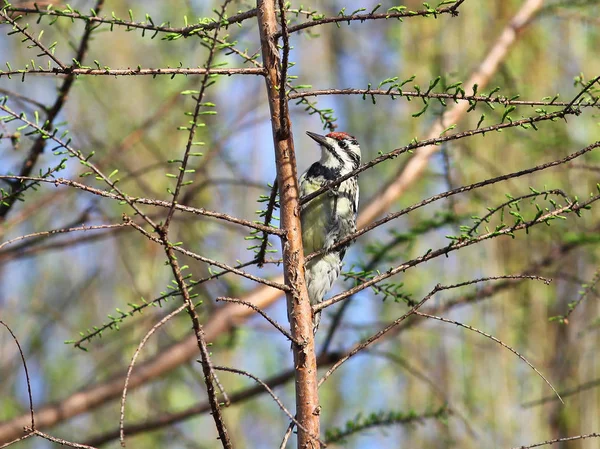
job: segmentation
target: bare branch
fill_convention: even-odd
[[[128,386],[132,371],[135,365],[135,363],[142,349],[151,336],[161,327],[171,319],[182,311],[186,309],[187,305],[184,304],[164,317],[149,330],[139,343],[128,367],[127,373],[125,377],[125,383],[123,387],[120,410],[119,429],[120,434],[119,438],[122,446],[125,446],[124,422],[125,420],[125,405],[127,396]]]
[[[502,31],[498,38],[476,70],[465,84],[465,86],[472,86],[476,85],[481,89],[485,87],[509,52],[511,48],[517,41],[519,35],[525,28],[532,18],[537,14],[544,4],[544,0],[527,0]],[[359,227],[375,219],[396,200],[411,185],[418,179],[427,166],[430,158],[439,150],[439,146],[429,145],[420,149],[410,160],[399,175],[379,191],[367,207],[363,209],[359,222]],[[459,103],[444,113],[440,121],[435,124],[429,131],[428,138],[438,137],[448,126],[458,123],[470,107],[468,103]]]
[[[600,433],[592,433],[588,434],[569,437],[559,438],[546,441],[525,446],[519,446],[511,449],[531,449],[537,447],[559,443],[580,440],[592,438],[600,438]]]
[[[547,221],[562,215],[563,213],[578,212],[594,202],[600,200],[600,195],[597,195],[582,203],[572,203],[542,215],[530,221],[521,223],[513,226],[490,232],[474,238],[455,242],[448,246],[434,251],[430,251],[424,255],[389,270],[360,285],[348,290],[318,304],[312,307],[315,312],[330,306],[350,296],[355,293],[414,266],[437,257],[488,239],[504,235],[512,235],[515,231],[528,229],[533,226]]]
[[[165,234],[168,234],[169,225],[175,211],[175,207],[184,180],[192,146],[194,143],[194,138],[199,125],[198,121],[203,101],[210,76],[210,71],[213,61],[217,44],[217,38],[219,33],[222,20],[225,14],[226,8],[230,0],[224,0],[221,7],[217,23],[209,46],[209,50],[204,67],[207,72],[203,76],[198,94],[197,94],[195,107],[190,124],[188,138],[177,177],[175,190],[172,194],[172,202],[169,208],[162,230]]]
[[[534,366],[522,355],[510,346],[493,336],[469,325],[464,324],[454,320],[450,320],[445,318],[416,311],[415,314],[424,317],[441,321],[447,323],[456,325],[472,331],[484,336],[499,344],[513,353],[528,365],[537,375],[541,377],[544,381],[554,392],[559,400],[564,404],[564,402],[558,392],[554,387],[538,369]]]
[[[10,244],[23,240],[31,238],[47,237],[58,234],[80,231],[98,230],[119,228],[130,225],[127,223],[121,223],[119,224],[93,225],[85,225],[77,227],[56,229],[48,231],[44,231],[23,235],[17,237],[4,242],[0,243],[0,249]]]
[[[31,422],[30,428],[33,430],[35,427],[34,411],[32,394],[31,389],[31,385],[30,378],[26,361],[23,351],[19,342],[16,336],[12,330],[7,324],[0,320],[0,324],[6,328],[11,335],[16,345],[21,358],[22,364],[25,372],[27,389],[28,395],[30,412]]]
[[[39,130],[47,133],[51,131],[54,122],[60,113],[64,105],[76,77],[71,71],[64,80],[58,91],[58,95],[52,107],[43,109],[47,112],[46,119],[42,129]],[[38,159],[44,150],[47,140],[44,133],[40,133],[30,149],[27,157],[22,165],[18,175],[25,176],[29,176],[32,172],[36,164]],[[85,30],[79,44],[75,58],[80,64],[84,60],[93,28],[89,23],[86,23]],[[16,196],[8,201],[0,204],[0,219],[6,216],[15,204]],[[99,12],[103,8],[104,0],[96,0],[95,12]],[[0,79],[2,75],[2,71],[0,71]]]
[[[219,366],[213,367],[217,370],[230,372],[249,377],[261,385],[274,400],[282,411],[289,417],[294,424],[304,431],[308,433],[310,431],[303,427],[290,412],[286,408],[278,397],[269,386],[268,384],[263,381],[259,378],[246,371],[229,367]],[[325,444],[320,440],[319,435],[311,435],[313,439],[317,440],[323,445]]]
[[[206,263],[210,265],[213,265],[259,283],[273,287],[286,292],[290,290],[289,286],[273,282],[250,274],[244,271],[215,260],[207,258],[180,247],[169,243],[169,246],[175,251]],[[161,238],[154,236],[137,224],[132,221],[129,217],[125,217],[126,223],[136,229],[148,239],[162,245],[163,244]]]
[[[453,134],[448,134],[421,141],[415,142],[400,148],[395,149],[376,158],[366,163],[349,173],[338,178],[306,196],[302,197],[301,203],[306,204],[307,202],[331,189],[346,180],[359,174],[364,171],[389,159],[395,158],[402,154],[408,153],[417,149],[421,149],[432,146],[438,147],[442,143],[457,140],[477,135],[484,135],[493,131],[501,130],[506,128],[535,126],[536,123],[564,117],[567,112],[563,110],[557,112],[528,117],[520,120],[497,124],[488,127],[475,129]]]
[[[126,194],[117,194],[103,190],[94,188],[76,181],[63,178],[50,178],[8,175],[0,175],[0,179],[30,180],[30,181],[47,183],[57,185],[63,185],[76,188],[96,195],[117,200],[124,200],[129,202],[167,208],[171,206],[171,202],[154,199],[135,197],[130,196]],[[212,211],[202,208],[197,208],[176,203],[175,208],[178,210],[198,215],[202,215],[226,221],[262,231],[269,234],[282,235],[283,231],[277,228],[262,225],[251,221],[245,220],[223,213]]]
[[[288,108],[280,109],[280,94],[278,90],[281,80],[281,67],[278,49],[276,43],[277,21],[275,9],[275,0],[257,0],[258,20],[263,61],[263,65],[267,72],[265,79],[270,110],[281,207],[281,227],[285,233],[282,239],[285,283],[291,289],[286,293],[291,332],[294,341],[303,343],[292,345],[296,370],[296,418],[302,425],[298,437],[298,449],[310,448],[315,445],[313,435],[320,435],[319,402],[316,381],[317,371],[314,341],[312,314],[304,277],[304,259],[299,212],[300,205],[297,169]],[[282,127],[281,123],[288,124]]]
[[[19,76],[24,77],[28,75],[55,75],[80,76],[153,76],[166,75],[170,76],[181,75],[211,75],[215,74],[222,75],[255,75],[264,76],[264,70],[255,68],[234,68],[222,69],[212,68],[208,69],[204,68],[152,68],[144,69],[140,68],[130,69],[119,69],[101,68],[97,69],[87,68],[72,68],[68,67],[64,69],[52,68],[54,69],[25,69],[4,71],[0,70],[0,78],[4,77]]]
[[[352,357],[378,340],[413,314],[419,314],[418,310],[434,295],[440,291],[457,288],[478,283],[492,280],[524,278],[536,280],[541,280],[547,283],[550,282],[545,278],[537,276],[509,275],[507,276],[488,277],[464,282],[448,286],[436,285],[433,290],[407,312],[384,328],[363,342],[359,343],[336,362],[325,374],[319,381],[319,387],[345,362]]]
[[[13,29],[16,30],[25,36],[25,41],[31,41],[37,47],[42,51],[42,55],[37,55],[39,56],[46,55],[59,66],[62,70],[66,70],[67,66],[58,59],[54,54],[54,52],[45,47],[42,43],[28,32],[27,29],[28,26],[22,27],[17,24],[15,20],[14,20],[6,13],[4,9],[0,9],[0,17],[4,18],[8,22],[13,25]]]
[[[225,297],[220,297],[216,298],[217,302],[221,301],[242,304],[250,308],[262,316],[280,332],[289,340],[293,343],[299,344],[295,342],[291,334],[278,323],[264,312],[264,311],[255,305],[249,302],[240,299]]]
[[[232,449],[232,444],[225,424],[222,416],[220,404],[218,400],[214,385],[219,383],[212,364],[204,330],[201,324],[190,295],[188,287],[182,274],[181,269],[173,250],[173,246],[168,242],[166,233],[162,232],[161,238],[174,276],[182,295],[186,308],[191,320],[196,340],[201,356],[201,363],[209,401],[212,413],[211,413],[217,429],[221,443],[224,449]]]
[[[78,19],[94,25],[100,24],[124,27],[128,29],[139,29],[145,31],[180,34],[185,37],[191,36],[201,31],[206,31],[214,29],[221,24],[218,20],[207,23],[200,23],[183,27],[171,27],[167,25],[154,25],[150,20],[148,23],[142,22],[129,21],[113,18],[108,18],[97,16],[98,10],[96,10],[94,15],[86,15],[71,9],[66,9],[62,11],[49,8],[45,10],[38,8],[19,7],[14,4],[5,8],[6,11],[15,13],[34,14],[41,16],[47,16],[62,17],[70,19]],[[257,10],[258,9],[254,8],[247,11],[231,16],[226,19],[226,26],[233,24],[240,23],[245,20],[256,16]]]
[[[481,181],[432,196],[397,212],[391,213],[381,219],[374,222],[343,239],[338,242],[329,249],[330,251],[343,246],[353,241],[362,235],[388,222],[438,200],[510,179],[516,178],[553,167],[564,164],[600,147],[600,140],[586,147],[563,158],[519,171]],[[306,256],[307,261],[323,253],[323,250]]]
[[[570,102],[519,100],[513,99],[504,96],[470,95],[459,94],[417,91],[403,91],[396,87],[388,89],[357,89],[353,88],[339,89],[329,89],[295,92],[288,95],[290,100],[315,96],[345,95],[380,96],[390,96],[393,100],[397,97],[425,98],[451,100],[455,102],[464,101],[471,103],[478,102],[489,104],[498,104],[506,106],[533,106],[556,107],[567,107],[574,104]],[[577,108],[600,108],[600,98],[590,102],[582,102],[577,104]]]
[[[402,20],[403,18],[416,17],[423,17],[436,16],[444,14],[458,15],[457,6],[465,0],[459,0],[458,5],[447,7],[431,9],[425,9],[414,11],[407,10],[382,13],[368,13],[348,15],[339,15],[334,17],[330,17],[309,21],[293,26],[289,27],[290,34],[309,28],[331,23],[337,23],[357,21],[363,22],[368,20],[397,19]],[[281,32],[275,34],[277,38],[281,36]]]

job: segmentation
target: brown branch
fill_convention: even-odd
[[[17,237],[4,242],[0,243],[0,249],[7,245],[11,244],[15,242],[27,239],[34,238],[38,239],[41,237],[46,237],[59,234],[80,231],[111,229],[123,227],[129,225],[126,223],[122,223],[118,224],[92,225],[84,225],[76,227],[55,229],[48,231],[44,231],[23,235]]]
[[[218,381],[211,362],[205,333],[196,311],[187,285],[183,276],[172,246],[167,239],[166,233],[162,232],[161,237],[166,254],[174,276],[182,295],[186,308],[191,320],[197,345],[201,355],[201,364],[207,390],[207,394],[211,410],[211,414],[214,420],[221,443],[224,449],[232,449],[232,444],[227,431],[222,415],[220,406],[214,386]]]
[[[119,438],[122,446],[125,447],[125,435],[124,431],[125,411],[125,407],[129,382],[131,375],[137,359],[142,349],[151,336],[161,327],[167,322],[186,308],[187,304],[184,304],[164,317],[149,330],[139,343],[129,364],[122,393],[119,424]]]
[[[4,71],[0,70],[0,79],[4,76],[19,76],[24,77],[28,75],[65,75],[69,78],[77,76],[151,76],[167,75],[169,76],[182,75],[211,75],[215,74],[222,75],[265,75],[264,70],[259,68],[234,68],[222,69],[212,68],[208,69],[204,68],[150,68],[146,69],[138,68],[116,69],[104,68],[100,69],[84,68],[74,68],[68,67],[64,69],[55,68],[51,69],[28,69]]]
[[[216,300],[217,302],[222,301],[226,302],[242,304],[250,308],[262,316],[289,340],[293,343],[296,343],[290,333],[261,309],[255,305],[249,302],[240,299],[225,297],[217,297]]]
[[[58,185],[63,185],[72,187],[100,196],[117,200],[124,200],[129,202],[167,208],[171,206],[171,202],[167,201],[129,196],[125,194],[120,195],[103,190],[94,188],[76,181],[63,178],[55,178],[49,179],[40,177],[36,177],[9,175],[0,175],[0,179],[5,179],[28,180],[36,182],[41,182]],[[202,215],[226,221],[262,231],[268,233],[278,235],[282,235],[283,231],[270,226],[266,226],[250,221],[237,218],[227,214],[208,210],[203,208],[197,208],[176,203],[175,208],[182,211],[198,215]]]
[[[317,370],[311,309],[304,279],[304,261],[299,213],[299,198],[297,169],[290,123],[287,108],[281,109],[278,90],[281,80],[281,67],[278,49],[276,43],[277,21],[275,9],[275,0],[257,0],[258,18],[264,69],[268,72],[265,78],[270,109],[281,207],[281,227],[285,233],[282,237],[285,282],[292,290],[286,294],[291,331],[294,341],[303,343],[293,345],[294,362],[296,369],[296,418],[304,428],[299,430],[298,441],[298,449],[307,449],[317,445],[312,435],[320,435],[319,404],[316,381]],[[281,123],[288,124],[282,127]]]
[[[445,318],[416,311],[415,314],[426,318],[433,319],[446,323],[455,325],[470,330],[491,340],[512,352],[530,367],[537,375],[541,377],[544,381],[554,392],[564,406],[564,402],[559,393],[545,376],[523,356],[516,350],[499,339],[489,334],[471,326],[454,320],[447,319]]]
[[[434,195],[397,212],[391,213],[381,219],[371,223],[345,238],[339,241],[329,249],[330,251],[343,246],[351,242],[362,235],[390,221],[400,217],[431,203],[448,197],[507,180],[520,177],[529,174],[564,164],[600,147],[600,140],[586,147],[563,158],[519,171],[481,181]],[[323,251],[319,251],[311,254],[306,257],[307,261],[323,253]]]
[[[473,129],[453,134],[447,134],[412,143],[403,147],[398,148],[373,159],[347,174],[342,176],[311,193],[302,197],[301,204],[305,204],[314,198],[330,190],[344,181],[359,174],[364,171],[389,159],[393,159],[403,154],[417,150],[421,151],[432,146],[438,148],[440,144],[477,135],[481,135],[509,128],[535,126],[536,123],[547,121],[553,121],[559,118],[564,118],[566,114],[577,114],[573,111],[562,110],[551,113],[528,117],[518,120],[505,123],[501,123],[482,128]]]
[[[180,34],[187,37],[202,31],[212,30],[221,24],[217,21],[205,24],[196,24],[183,27],[158,26],[151,23],[128,21],[113,18],[109,19],[95,15],[87,15],[74,11],[65,10],[64,11],[48,9],[44,10],[37,8],[18,7],[13,5],[5,9],[10,12],[29,14],[36,14],[40,16],[52,16],[83,20],[87,23],[107,25],[138,29],[149,31]],[[240,23],[245,20],[256,16],[257,10],[255,8],[244,12],[231,16],[226,19],[226,26],[233,24]]]
[[[600,433],[589,433],[591,434],[581,435],[570,437],[559,438],[546,441],[525,446],[519,446],[511,449],[531,449],[537,447],[559,443],[580,440],[591,438],[600,438]]]
[[[190,257],[208,264],[216,266],[229,272],[237,274],[248,279],[286,292],[290,290],[289,286],[273,282],[272,281],[255,276],[244,271],[215,260],[199,255],[193,252],[169,243],[169,245],[173,250]],[[164,245],[162,238],[156,237],[151,234],[140,226],[132,221],[129,217],[125,217],[125,222],[137,230],[148,239],[159,244]]]
[[[447,7],[431,9],[425,9],[414,11],[407,10],[401,11],[396,11],[384,13],[367,13],[348,15],[339,15],[334,17],[330,17],[309,21],[293,26],[289,27],[290,34],[309,28],[325,24],[347,22],[348,24],[353,21],[360,21],[361,23],[368,20],[375,20],[400,19],[414,17],[424,17],[435,16],[445,14],[451,14],[453,17],[458,15],[457,7],[465,0],[459,0],[457,5]],[[280,37],[282,32],[275,33],[276,38]]]
[[[363,342],[358,344],[337,361],[333,365],[319,381],[319,387],[346,361],[375,342],[381,339],[386,334],[397,326],[413,314],[419,314],[418,310],[433,296],[440,291],[458,288],[478,283],[501,279],[522,279],[524,278],[544,281],[546,283],[550,282],[546,279],[538,276],[516,275],[509,275],[507,276],[499,276],[482,278],[451,285],[445,286],[438,284],[423,299],[413,306],[410,310],[378,332]]]
[[[587,201],[579,203],[572,203],[542,215],[530,221],[521,223],[516,225],[489,232],[478,237],[454,242],[447,246],[434,251],[429,251],[424,255],[406,262],[383,273],[353,288],[334,296],[312,307],[315,312],[320,311],[352,295],[396,274],[427,261],[482,241],[500,236],[513,235],[514,231],[524,230],[541,223],[545,223],[566,213],[572,212],[577,213],[583,210],[596,201],[600,200],[600,195],[590,197]]]
[[[543,5],[543,0],[527,0],[520,9],[506,26],[484,59],[465,85],[470,86],[478,85],[479,89],[483,88],[489,81],[507,55],[510,49],[515,43],[519,35]],[[429,145],[419,150],[410,160],[399,175],[387,185],[380,190],[366,208],[364,208],[358,223],[359,228],[374,220],[384,211],[418,179],[427,166],[430,158],[439,150],[439,146]],[[451,109],[445,112],[440,121],[435,124],[430,130],[429,137],[434,138],[440,135],[448,126],[458,123],[466,113],[469,107],[468,103],[464,102],[456,105]]]
[[[71,88],[75,80],[76,76],[70,71],[60,87],[58,91],[58,95],[54,103],[51,108],[47,109],[47,114],[45,122],[42,129],[47,132],[51,131],[53,124],[63,107],[66,101]],[[22,165],[18,175],[27,176],[31,174],[38,159],[44,150],[47,140],[43,134],[40,134],[33,144],[25,160]],[[90,23],[86,23],[85,29],[78,48],[75,58],[81,64],[87,52],[89,42],[93,28]],[[14,205],[17,199],[12,197],[6,204],[0,204],[0,221],[7,215]],[[94,8],[95,12],[99,12],[104,4],[104,0],[97,0]],[[0,71],[0,78],[4,72]],[[17,188],[17,186],[13,186],[13,190]]]
[[[478,102],[490,104],[499,104],[505,106],[513,105],[520,106],[566,107],[570,105],[572,106],[571,102],[518,100],[503,96],[471,95],[458,94],[416,91],[403,91],[398,88],[394,87],[389,89],[358,89],[354,88],[338,89],[329,89],[306,91],[302,91],[289,94],[288,97],[291,100],[300,98],[335,95],[390,96],[393,100],[396,97],[409,97],[433,99],[451,100],[455,102],[463,101],[470,102]],[[600,98],[590,102],[584,102],[577,104],[577,108],[588,107],[600,108]]]
[[[125,432],[129,435],[135,435],[158,430],[211,411],[210,406],[207,402],[203,402],[183,410],[173,413],[168,413],[150,418],[145,421],[129,425],[125,427]],[[238,404],[255,397],[264,393],[265,389],[262,385],[250,386],[231,394],[230,397],[231,404]],[[294,378],[294,368],[285,370],[278,374],[270,377],[263,382],[272,389],[284,384]],[[119,429],[114,429],[92,438],[86,443],[95,446],[100,446],[110,442],[119,438]],[[330,353],[318,358],[319,366],[325,366],[329,365],[339,358],[340,353]]]
[[[188,138],[177,177],[175,189],[172,195],[172,201],[162,228],[166,236],[168,233],[169,225],[175,211],[175,206],[182,186],[190,156],[190,152],[193,145],[196,132],[199,125],[198,121],[202,104],[208,83],[211,77],[209,72],[214,58],[217,44],[217,38],[220,30],[220,26],[225,13],[226,8],[230,0],[224,0],[221,7],[217,23],[208,50],[208,55],[204,67],[206,71],[202,79],[200,88],[196,98],[196,102],[189,129]]]
[[[38,436],[49,441],[59,444],[59,445],[71,447],[79,449],[96,449],[95,447],[83,444],[73,442],[60,438],[55,437],[37,430],[32,430],[31,433],[33,435]]]
[[[42,51],[42,54],[38,55],[38,57],[44,54],[57,64],[62,70],[66,70],[67,66],[55,56],[53,52],[44,46],[40,41],[30,34],[27,30],[28,25],[24,27],[19,26],[9,15],[7,15],[4,9],[0,9],[0,17],[4,18],[8,22],[13,25],[13,29],[17,30],[26,37],[23,42],[30,40],[37,47]]]
[[[35,423],[33,401],[32,395],[30,378],[28,369],[25,357],[21,346],[16,336],[12,330],[7,324],[0,320],[0,324],[6,328],[11,335],[16,345],[21,358],[22,363],[25,373],[26,383],[29,402],[30,415],[31,419],[30,427],[32,430],[35,429]]]

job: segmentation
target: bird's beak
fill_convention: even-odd
[[[331,151],[333,149],[332,148],[328,141],[326,137],[306,130],[306,134],[320,145]]]

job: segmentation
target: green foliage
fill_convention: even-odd
[[[347,443],[347,438],[356,434],[372,428],[401,424],[404,425],[414,425],[421,424],[428,419],[434,419],[444,423],[449,413],[447,406],[442,406],[436,410],[428,411],[420,414],[414,411],[405,412],[397,411],[384,411],[371,413],[365,416],[361,413],[352,420],[347,421],[344,427],[327,429],[325,433],[325,441],[328,445],[334,443],[343,444]]]

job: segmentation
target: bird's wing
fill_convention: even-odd
[[[305,254],[309,254],[315,251],[322,249],[325,242],[326,232],[326,226],[330,212],[326,206],[325,202],[326,196],[322,195],[301,206],[301,218],[303,245]],[[305,172],[300,178],[300,184],[299,188],[301,198],[319,189],[323,184],[315,180],[312,182],[306,179]]]

